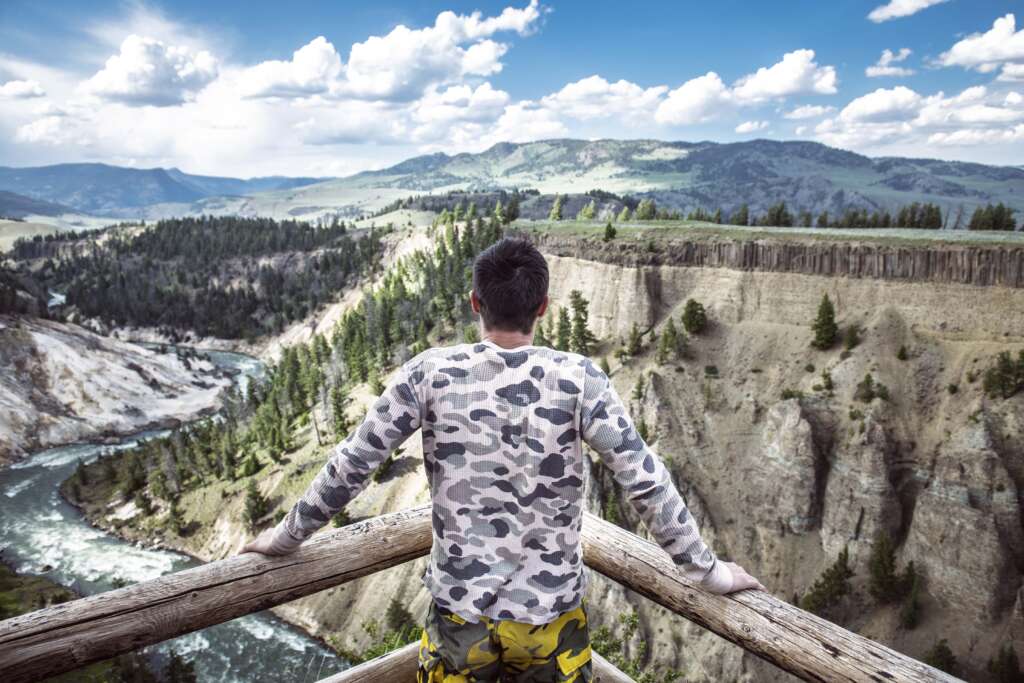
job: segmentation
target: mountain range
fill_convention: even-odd
[[[207,213],[272,216],[310,219],[326,215],[359,216],[375,211],[397,199],[430,193],[508,189],[535,189],[544,194],[580,194],[597,189],[626,195],[654,197],[661,206],[686,212],[698,208],[730,212],[745,202],[753,213],[760,213],[776,202],[785,201],[791,209],[836,213],[852,208],[893,210],[912,202],[933,202],[950,211],[1002,202],[1024,214],[1024,168],[927,159],[888,157],[874,158],[812,142],[756,140],[733,143],[558,139],[526,143],[500,143],[480,153],[432,154],[412,158],[388,168],[336,179],[271,177],[246,180],[190,175],[175,169],[132,169],[96,164],[69,164],[32,168],[0,168],[0,189],[106,216],[150,218]]]
[[[186,174],[176,168],[135,169],[96,163],[71,163],[37,167],[0,167],[0,189],[48,202],[63,204],[83,213],[102,215],[116,215],[127,209],[162,203],[186,203],[213,196],[249,195],[261,192],[298,187],[319,182],[324,178],[295,178],[279,176],[244,179]]]

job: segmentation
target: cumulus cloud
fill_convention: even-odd
[[[352,45],[345,69],[345,77],[339,88],[339,94],[370,99],[409,101],[417,98],[431,86],[454,83],[467,76],[486,77],[500,72],[504,66],[501,61],[509,45],[489,39],[499,32],[512,32],[525,36],[535,27],[542,14],[537,0],[533,0],[525,9],[507,8],[497,17],[483,18],[479,11],[468,15],[458,15],[450,11],[440,12],[433,26],[414,30],[400,24],[385,36],[371,36],[366,40]]]
[[[563,137],[569,134],[569,129],[558,119],[553,112],[528,101],[524,101],[508,106],[487,135],[487,143],[492,144],[505,141],[512,142],[521,142],[541,139]]]
[[[743,77],[734,84],[733,94],[740,102],[758,102],[802,93],[833,94],[837,92],[837,76],[834,66],[821,66],[816,63],[814,50],[800,49],[784,55],[781,61],[769,67],[761,67],[757,72]]]
[[[735,132],[741,134],[749,134],[767,129],[769,125],[769,121],[747,121],[740,124],[735,128]]]
[[[821,117],[834,111],[834,107],[829,106],[811,105],[803,105],[783,114],[784,118],[792,120],[797,120]]]
[[[1024,104],[1024,97],[1019,93],[1014,91],[1007,94],[1004,100],[1004,104],[1007,106],[1018,106]]]
[[[887,4],[878,6],[869,13],[868,19],[876,23],[884,22],[889,20],[913,15],[922,10],[949,0],[891,0]]]
[[[909,48],[902,48],[895,53],[888,49],[884,49],[877,63],[868,67],[865,72],[868,77],[905,77],[915,74],[914,70],[906,67],[894,66],[898,63],[903,62],[909,57],[912,52]]]
[[[898,144],[926,144],[961,145],[973,140],[977,145],[1017,140],[1020,122],[1024,121],[1024,110],[1015,104],[1016,98],[991,92],[984,86],[971,87],[952,97],[940,92],[926,97],[906,87],[899,86],[891,89],[880,89],[851,101],[837,116],[823,121],[814,129],[820,141],[839,146],[858,147]]]
[[[12,99],[28,99],[44,97],[46,93],[42,87],[37,81],[31,80],[12,80],[0,85],[0,97]]]
[[[82,92],[103,99],[130,105],[172,106],[186,101],[216,77],[218,70],[217,60],[207,51],[194,52],[187,48],[165,44],[153,38],[130,35],[121,44],[119,54],[109,57],[103,69],[79,86]]]
[[[263,62],[243,71],[240,77],[240,87],[244,97],[286,97],[307,96],[326,92],[336,83],[342,72],[342,61],[333,44],[326,40],[323,36],[319,36],[293,53],[292,59],[288,61],[271,60]]]
[[[704,75],[687,81],[677,88],[668,92],[666,97],[658,106],[655,112],[655,118],[658,123],[676,125],[686,125],[706,122],[732,103],[732,94],[716,72],[709,72]]]
[[[66,117],[58,115],[48,115],[18,127],[15,137],[17,141],[25,143],[58,146],[74,142],[76,135],[72,124]]]
[[[1003,82],[1024,82],[1024,63],[1018,64],[1009,64],[1004,64],[1001,72],[997,80]]]
[[[993,71],[1005,62],[1017,62],[1024,61],[1024,29],[1016,31],[1015,16],[1012,12],[996,19],[991,29],[983,33],[974,33],[956,43],[947,51],[941,54],[937,62],[944,66],[959,66],[985,73]]]
[[[560,90],[542,98],[541,102],[543,106],[565,115],[584,120],[614,116],[622,116],[647,115],[654,111],[663,96],[669,89],[665,86],[657,86],[646,89],[634,83],[622,80],[612,83],[597,75],[594,75],[566,85]]]

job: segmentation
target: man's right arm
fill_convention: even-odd
[[[585,373],[581,415],[581,436],[598,454],[643,520],[654,538],[668,554],[686,577],[699,583],[708,591],[721,594],[760,585],[735,565],[718,560],[702,539],[698,527],[660,458],[650,450],[638,433],[626,409],[606,374],[587,359],[584,364]]]

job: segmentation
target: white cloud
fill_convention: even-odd
[[[371,36],[366,40],[352,45],[345,69],[345,78],[338,94],[364,98],[409,101],[416,99],[431,86],[455,83],[468,76],[489,76],[500,72],[503,67],[501,59],[508,50],[508,45],[488,39],[499,32],[513,32],[526,36],[542,15],[537,1],[533,0],[523,9],[507,8],[497,17],[481,18],[479,11],[469,15],[458,15],[449,11],[439,14],[433,26],[414,30],[400,24],[385,36]]]
[[[1024,82],[1024,63],[1018,64],[1007,63],[1003,65],[1002,70],[997,80],[1004,82]]]
[[[531,102],[525,101],[508,106],[486,137],[485,147],[500,142],[519,142],[568,136],[569,130],[550,110],[537,106]]]
[[[1024,96],[1017,92],[1014,91],[1007,94],[1004,100],[1004,104],[1007,106],[1018,106],[1024,103]]]
[[[17,129],[15,138],[18,142],[56,146],[74,142],[75,134],[65,117],[57,115],[49,115],[21,126]]]
[[[1003,144],[1024,141],[1024,123],[1011,128],[1005,129],[988,128],[980,129],[962,129],[950,132],[943,132],[932,134],[928,139],[929,144],[951,147],[955,146],[964,147],[973,147],[979,145]]]
[[[12,80],[0,85],[0,97],[12,99],[28,99],[44,97],[46,93],[42,87],[37,81],[31,80]]]
[[[687,81],[677,88],[668,92],[666,99],[661,102],[655,111],[655,118],[658,123],[676,125],[686,125],[706,122],[731,104],[732,95],[717,73],[709,72],[704,75]]]
[[[657,86],[646,89],[636,84],[623,80],[611,83],[598,75],[594,75],[566,85],[561,90],[541,98],[542,105],[567,116],[583,120],[615,116],[646,116],[652,113],[668,90],[667,86]]]
[[[839,115],[840,119],[847,122],[876,122],[909,119],[919,108],[922,98],[914,91],[903,86],[898,86],[891,89],[881,88],[853,100],[843,108]]]
[[[891,0],[887,4],[879,6],[872,10],[867,18],[876,23],[880,23],[889,20],[909,16],[929,7],[940,4],[949,0]]]
[[[1019,141],[1024,119],[1024,108],[1015,106],[1016,97],[991,92],[984,86],[971,87],[954,96],[947,96],[941,92],[926,97],[906,87],[899,86],[891,89],[880,89],[851,101],[837,116],[823,121],[814,129],[818,139],[832,145],[864,149],[898,145],[918,147],[928,144],[951,146],[980,145]]]
[[[811,105],[803,105],[783,114],[784,118],[792,120],[798,120],[821,117],[834,111],[834,107],[829,106]]]
[[[893,53],[890,49],[884,49],[876,65],[868,66],[865,72],[868,77],[903,77],[913,75],[915,71],[909,68],[894,65],[903,62],[910,56],[911,52],[910,48],[901,48],[897,53]]]
[[[158,40],[132,34],[122,42],[119,54],[110,57],[103,68],[80,86],[83,93],[107,100],[130,105],[172,106],[186,101],[215,78],[218,71],[218,61],[207,51],[193,52],[187,48],[164,44]]]
[[[764,130],[769,126],[769,121],[747,121],[740,124],[735,128],[735,132],[741,134],[747,134]]]
[[[306,96],[325,93],[336,83],[342,72],[342,64],[341,59],[333,44],[326,40],[323,36],[319,36],[293,53],[291,61],[270,60],[260,63],[243,71],[240,77],[240,88],[244,97],[287,97]]]
[[[1013,12],[995,20],[991,29],[984,33],[974,33],[954,44],[948,51],[941,54],[938,61],[942,66],[960,66],[966,68],[972,68],[984,73],[995,71],[1003,62],[1024,61],[1024,29],[1017,31]]]
[[[733,93],[738,100],[746,102],[757,102],[801,93],[832,94],[836,93],[837,78],[834,66],[820,66],[814,61],[815,51],[808,49],[800,49],[784,55],[782,60],[770,67],[762,67],[755,73],[743,77],[734,84]]]

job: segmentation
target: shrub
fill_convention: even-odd
[[[685,305],[682,321],[685,331],[690,334],[700,334],[706,329],[707,323],[707,316],[704,306],[700,303],[693,299],[688,299]]]
[[[348,512],[343,508],[336,513],[332,518],[332,525],[335,527],[343,527],[352,523],[352,520]]]
[[[815,365],[812,363],[808,363],[804,366],[804,370],[809,373],[812,373],[816,371]]]
[[[715,378],[719,377],[719,369],[714,365],[709,365],[704,367],[705,376]]]
[[[927,664],[950,674],[955,675],[958,668],[958,662],[946,639],[941,639],[925,654],[923,661]]]
[[[609,220],[605,227],[603,239],[607,242],[615,238],[617,233],[616,229]]]
[[[838,334],[838,327],[835,321],[835,308],[827,294],[824,294],[819,306],[816,318],[812,325],[814,335],[811,345],[820,350],[825,350],[832,347]]]
[[[1024,389],[1024,350],[1021,350],[1017,360],[1013,360],[1009,352],[1002,352],[998,355],[994,366],[985,371],[983,385],[986,394],[994,398],[1009,398]]]
[[[855,575],[849,564],[848,550],[844,548],[832,565],[825,570],[801,601],[801,606],[805,609],[819,615],[828,608],[838,603],[850,590],[849,579]]]
[[[876,398],[888,401],[890,397],[889,390],[885,385],[875,381],[869,372],[862,381],[858,384],[854,394],[855,399],[862,402],[869,403]]]
[[[992,674],[997,683],[1019,683],[1024,680],[1024,675],[1021,671],[1018,658],[1014,649],[1011,644],[1007,643],[1000,650],[999,654],[994,658],[989,661],[987,666],[988,672]]]
[[[959,389],[957,384],[951,382],[947,387],[947,392],[951,395],[957,394]]]
[[[803,391],[787,388],[782,391],[781,396],[782,400],[797,399],[801,399],[805,397]]]
[[[912,568],[914,563],[908,564],[908,571],[913,571],[910,589],[901,606],[899,614],[900,625],[905,629],[910,630],[914,629],[920,622],[921,605],[919,600],[920,582],[920,578]]]
[[[901,345],[896,355],[897,359],[901,361],[908,361],[909,355],[907,349],[905,345]]]
[[[822,370],[821,374],[821,378],[822,384],[823,389],[831,394],[834,389],[834,384],[830,373],[826,370]]]
[[[851,351],[860,344],[859,329],[854,325],[850,325],[845,329],[843,341],[844,349],[847,351]]]

